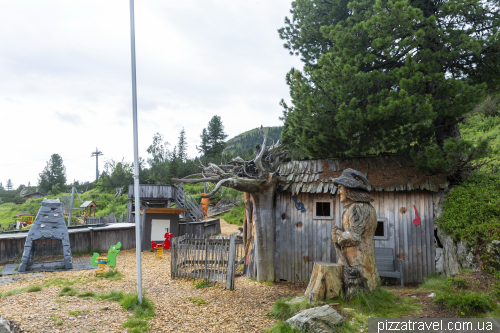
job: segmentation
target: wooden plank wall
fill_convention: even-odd
[[[141,183],[139,190],[139,197],[142,198],[173,199],[173,194],[174,190],[172,185],[142,185]],[[129,198],[134,198],[134,185],[130,184],[128,192]]]
[[[110,229],[94,229],[92,233],[93,241],[93,249],[91,249],[91,233],[89,229],[84,229],[78,232],[69,233],[71,248],[72,252],[89,252],[91,251],[103,253],[108,251],[109,247],[120,241],[122,245],[121,250],[135,248],[135,226],[130,228]],[[0,262],[10,261],[20,259],[20,255],[24,250],[24,245],[26,238],[0,238]],[[39,241],[39,245],[45,244],[45,246],[49,246],[58,242],[57,240],[44,239]],[[40,251],[44,249],[40,246],[38,246]]]
[[[313,219],[313,205],[314,199],[331,199],[332,195],[328,194],[299,193],[296,200],[305,204],[306,212],[297,211],[290,192],[282,192],[277,195],[275,216],[276,220],[275,239],[275,262],[276,280],[296,281],[309,279],[315,261],[337,262],[336,254],[331,242],[331,230],[334,222],[340,227],[343,210],[343,206],[338,195],[334,195],[334,219]],[[371,192],[378,217],[388,219],[388,231],[390,236],[388,240],[375,240],[375,246],[393,248],[396,256],[403,260],[403,266],[405,282],[422,282],[424,277],[435,272],[434,251],[434,234],[432,193],[427,191],[414,191],[410,192]],[[422,222],[417,227],[412,223],[416,215],[412,205],[416,206]]]

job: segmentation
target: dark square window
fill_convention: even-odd
[[[377,221],[377,227],[375,231],[375,236],[383,237],[385,236],[384,221]]]
[[[331,211],[330,202],[316,202],[316,215],[317,217],[322,216],[330,217],[331,214],[330,213]]]

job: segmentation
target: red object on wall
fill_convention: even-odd
[[[419,225],[421,222],[418,212],[415,205],[414,206],[414,207],[417,218],[416,217],[413,221],[414,225]]]

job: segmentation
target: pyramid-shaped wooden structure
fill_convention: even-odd
[[[54,239],[62,241],[62,248],[63,250],[65,269],[73,269],[71,250],[68,231],[66,224],[65,225],[60,199],[44,199],[40,209],[30,229],[26,240],[21,264],[18,270],[20,272],[24,272],[29,266],[33,264],[35,248],[35,241],[41,239]]]

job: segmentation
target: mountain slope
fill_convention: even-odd
[[[240,134],[235,137],[228,140],[226,149],[223,151],[226,153],[230,152],[230,153],[241,156],[247,156],[253,154],[255,150],[255,146],[262,143],[262,137],[259,133],[258,128],[256,128]],[[263,127],[263,130],[267,137],[268,143],[279,140],[281,135],[282,130],[282,126],[278,126],[276,127]]]

